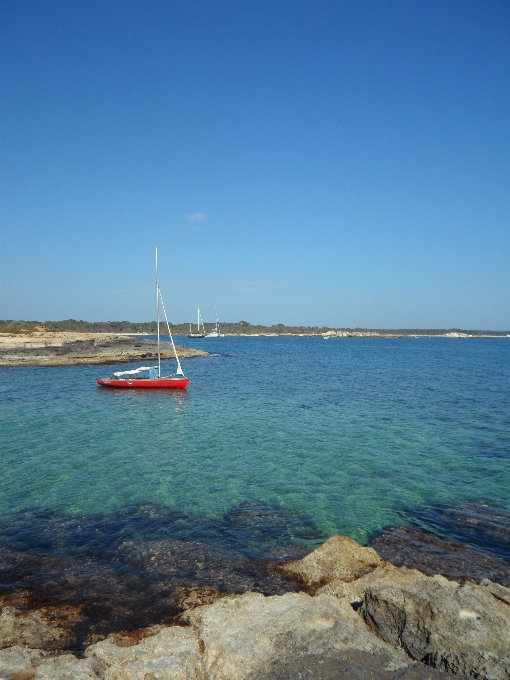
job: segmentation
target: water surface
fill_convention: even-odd
[[[332,533],[346,533],[365,544],[384,525],[407,523],[408,509],[429,504],[483,501],[510,510],[510,340],[416,338],[398,339],[372,339],[272,338],[257,337],[184,340],[187,344],[215,352],[218,356],[184,361],[184,368],[201,390],[192,385],[187,392],[115,391],[97,387],[94,379],[125,367],[82,366],[55,368],[0,368],[0,443],[2,451],[0,482],[0,517],[8,522],[13,513],[34,506],[69,516],[114,513],[129,503],[151,503],[194,516],[219,520],[233,507],[247,501],[260,501],[312,519],[317,527],[317,536],[295,537],[311,548]]]

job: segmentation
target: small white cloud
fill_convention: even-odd
[[[207,219],[208,215],[204,213],[192,213],[194,214],[189,214],[185,217],[189,223],[194,224],[200,223]]]

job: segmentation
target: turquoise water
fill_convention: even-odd
[[[220,519],[230,508],[247,500],[261,500],[313,518],[323,538],[339,531],[365,543],[382,526],[403,522],[403,509],[432,502],[485,501],[510,510],[510,339],[343,339],[259,337],[184,341],[188,344],[216,352],[218,356],[186,360],[185,371],[202,389],[191,386],[186,393],[113,391],[97,387],[94,379],[112,373],[112,366],[0,369],[0,443],[1,449],[0,518],[34,505],[68,515],[108,514],[131,502],[148,502],[177,509],[187,514]]]

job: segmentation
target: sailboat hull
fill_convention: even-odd
[[[100,386],[113,388],[134,389],[186,389],[190,382],[189,378],[163,378],[134,379],[128,380],[102,379],[98,379],[97,382]]]

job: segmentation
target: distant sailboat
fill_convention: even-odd
[[[187,337],[193,339],[202,338],[206,337],[205,329],[199,308],[198,307],[197,322],[197,332],[193,332],[191,324],[190,322],[190,329]],[[202,332],[201,330],[202,327]]]
[[[100,386],[114,388],[185,389],[191,381],[185,376],[178,357],[166,312],[158,280],[158,253],[156,247],[156,286],[157,308],[157,332],[158,354],[158,366],[142,367],[133,370],[114,372],[110,378],[98,379],[97,382]],[[177,362],[177,368],[175,376],[161,376],[160,331],[160,302],[164,313],[170,339],[174,352],[175,358]]]
[[[219,330],[218,318],[216,308],[215,310],[216,318],[215,329],[207,334],[206,334],[205,338],[211,338],[224,337],[224,334],[221,334]]]

